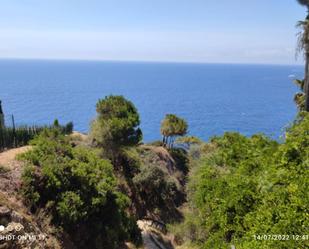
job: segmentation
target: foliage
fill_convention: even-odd
[[[56,125],[48,126],[18,126],[14,128],[12,127],[4,127],[0,126],[0,151],[6,149],[14,148],[16,147],[20,147],[26,145],[37,135],[45,129],[52,129],[56,127],[58,129],[64,134],[68,134],[72,133],[73,128],[73,124],[74,123],[70,122],[65,125],[60,125],[54,126]]]
[[[141,164],[139,150],[137,147],[131,146],[133,147],[126,147],[122,148],[121,153],[120,151],[121,157],[121,163],[124,167],[123,168],[123,173],[124,173],[126,177],[132,178],[135,174],[139,172]]]
[[[179,197],[179,188],[176,180],[169,176],[167,172],[155,165],[148,165],[142,164],[140,169],[140,173],[134,176],[133,181],[139,191],[140,198],[146,203],[147,209],[152,211],[159,210],[166,212],[170,209],[174,209],[175,203]]]
[[[185,137],[181,137],[177,138],[176,143],[185,144],[189,146],[195,144],[199,145],[203,143],[198,137],[192,136],[183,136]]]
[[[144,215],[154,214],[160,217],[160,219],[167,220],[171,220],[178,217],[179,212],[178,212],[177,208],[184,200],[184,190],[180,183],[181,180],[178,174],[182,172],[173,166],[176,163],[169,161],[174,159],[170,153],[163,148],[145,148],[139,148],[138,152],[139,154],[139,171],[133,176],[131,186],[134,186],[136,193],[137,199],[141,200],[141,204],[143,208],[140,213],[144,213]],[[184,163],[181,152],[179,152],[179,162]],[[180,168],[185,166],[178,165]]]
[[[307,7],[309,6],[309,0],[297,0],[299,4],[303,5]]]
[[[25,168],[22,178],[23,183],[22,190],[25,200],[34,211],[40,208],[48,209],[52,215],[54,223],[60,226],[71,235],[76,244],[80,248],[116,248],[119,244],[125,240],[134,240],[138,241],[139,237],[136,226],[130,217],[128,217],[125,211],[128,204],[128,198],[117,191],[117,184],[116,179],[113,173],[113,168],[109,161],[101,159],[91,150],[83,147],[73,147],[69,142],[69,138],[62,135],[60,129],[44,130],[32,143],[35,147],[21,157],[29,163]]]
[[[302,30],[298,33],[298,50],[297,52],[305,51],[305,54],[308,50],[309,38],[309,20],[307,19],[303,21],[299,21],[296,26]]]
[[[188,126],[187,122],[183,119],[173,114],[167,114],[161,123],[161,127],[160,131],[163,136],[163,144],[172,147],[176,136],[182,136],[186,134],[187,132]]]
[[[294,101],[298,108],[300,112],[305,111],[305,97],[304,90],[305,84],[305,80],[301,80],[298,79],[294,80],[294,83],[300,88],[301,92],[295,94],[294,99]]]
[[[184,149],[178,148],[173,148],[169,150],[169,152],[171,156],[175,161],[175,162],[177,169],[185,175],[187,175],[187,174],[189,170],[189,162],[187,153]]]
[[[49,128],[56,128],[60,130],[63,134],[71,134],[73,131],[73,122],[68,122],[68,123],[64,125],[60,125],[59,121],[57,120],[59,119],[55,119],[53,125]]]
[[[297,240],[291,238],[287,240],[264,240],[254,239],[255,235],[271,234],[276,235],[307,235],[309,223],[308,214],[308,207],[309,199],[308,195],[309,163],[309,116],[307,115],[299,122],[294,124],[286,133],[286,142],[279,144],[259,134],[249,138],[242,136],[236,133],[227,133],[222,137],[214,137],[211,142],[216,149],[202,157],[197,164],[196,169],[191,172],[188,189],[189,211],[183,224],[184,228],[180,231],[178,236],[192,241],[199,244],[201,248],[226,248],[233,244],[239,249],[253,248],[272,248],[276,249],[299,248],[306,248],[306,240],[301,239]]]
[[[296,101],[299,102],[303,102],[304,104],[301,108],[308,112],[309,112],[309,70],[308,72],[309,66],[309,13],[304,21],[299,21],[297,25],[298,28],[301,28],[301,30],[298,34],[298,46],[297,51],[298,53],[303,52],[305,60],[305,70],[304,83],[302,87],[303,89],[304,94],[297,94],[296,97]],[[298,1],[301,5],[305,5],[307,7],[307,11],[309,11],[309,2],[306,0],[298,0]]]
[[[91,128],[91,136],[93,140],[98,146],[105,147],[119,148],[121,146],[125,146],[136,145],[141,141],[142,137],[142,133],[139,127],[140,122],[139,115],[133,103],[127,100],[122,96],[112,96],[112,95],[99,100],[96,106],[97,114],[97,118],[93,122]]]
[[[30,140],[42,130],[42,127],[38,127],[34,126],[32,127],[22,126],[14,129],[15,128],[9,127],[0,127],[0,150],[23,146],[27,144]]]

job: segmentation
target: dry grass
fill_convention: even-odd
[[[27,208],[25,207],[24,207],[23,203],[14,196],[10,196],[5,193],[0,192],[0,206],[5,206],[12,210],[16,211],[24,217],[26,221],[30,223],[34,221],[33,220],[32,216],[30,216]]]
[[[32,146],[23,146],[23,147],[12,149],[5,151],[1,153],[0,154],[0,165],[4,166],[10,169],[11,169],[16,166],[16,161],[15,159],[17,155],[25,152],[32,148],[30,147]]]
[[[0,165],[0,175],[3,174],[5,174],[9,172],[11,170],[6,166]]]

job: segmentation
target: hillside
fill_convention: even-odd
[[[62,248],[61,244],[55,236],[55,230],[49,223],[48,217],[45,217],[43,213],[32,214],[24,204],[22,198],[19,194],[21,181],[21,174],[24,164],[23,162],[16,160],[16,156],[27,151],[32,148],[29,146],[19,148],[10,150],[0,153],[0,223],[3,227],[0,231],[0,248],[4,249],[8,249],[12,248],[17,249],[31,248],[52,249]]]
[[[6,227],[10,225],[17,226],[18,231],[0,231],[1,237],[12,233],[15,237],[23,235],[24,240],[17,239],[6,242],[4,240],[0,241],[1,248],[24,248],[27,246],[41,248],[75,248],[74,244],[68,235],[64,234],[52,224],[50,215],[43,209],[31,211],[21,195],[21,185],[22,181],[21,177],[26,162],[15,158],[26,152],[29,152],[36,147],[26,146],[0,153],[0,162],[1,166],[0,181],[0,217],[1,223]],[[133,181],[134,177],[129,177],[120,171],[116,172],[117,177],[120,190],[125,194],[129,196],[132,201],[131,206],[128,211],[139,220],[137,223],[142,233],[144,248],[154,249],[158,248],[165,249],[173,248],[171,244],[170,237],[166,237],[166,222],[173,220],[179,220],[180,214],[177,207],[184,201],[184,190],[181,183],[184,177],[184,173],[180,169],[175,160],[165,148],[159,146],[141,145],[135,149],[142,172],[147,173],[147,170],[143,171],[143,165],[147,165],[147,169],[155,169],[155,172],[159,172],[164,178],[169,179],[177,186],[176,194],[178,190],[177,199],[160,200],[161,193],[156,194],[151,197],[159,198],[157,202],[151,201],[144,192],[137,191],[144,183],[137,180],[139,187]],[[70,143],[82,147],[88,146],[87,140],[87,136],[75,132],[70,139]],[[127,243],[120,247],[134,248],[133,244]],[[149,188],[150,183],[156,179],[147,178],[147,184]],[[146,190],[146,186],[141,187]]]
[[[227,132],[221,136],[215,136],[206,143],[193,136],[183,136],[187,131],[187,122],[175,115],[166,115],[161,127],[164,141],[158,141],[148,144],[143,144],[138,113],[133,104],[121,96],[109,96],[97,102],[97,117],[92,123],[89,135],[75,133],[69,135],[58,123],[43,130],[30,142],[30,146],[6,151],[0,154],[1,167],[0,172],[0,216],[1,228],[0,235],[7,235],[11,232],[15,235],[31,235],[34,239],[0,241],[0,248],[11,249],[28,247],[70,249],[141,249],[206,248],[224,249],[228,247],[260,249],[303,249],[308,247],[308,207],[309,117],[307,113],[301,111],[297,118],[285,131],[284,138],[279,142],[261,134],[248,137],[235,132]],[[264,234],[287,234],[289,239],[265,239]]]

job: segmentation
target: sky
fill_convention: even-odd
[[[306,15],[305,8],[297,4],[296,0],[155,0],[17,0],[0,0],[0,58],[76,59],[83,60],[151,61],[174,62],[239,63],[287,64],[303,64],[302,57],[295,58],[298,31],[295,26],[298,21],[304,19]]]

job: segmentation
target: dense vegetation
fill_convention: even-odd
[[[69,134],[72,132],[73,128],[73,124],[74,123],[70,122],[65,125],[60,125],[58,121],[56,119],[54,123],[54,124],[50,126],[27,126],[7,127],[3,126],[5,125],[0,125],[0,151],[6,149],[18,147],[26,145],[37,135],[42,131],[47,128],[47,129],[51,129],[54,127],[58,127],[56,128],[60,129],[63,134]]]
[[[294,123],[286,132],[284,141],[280,143],[262,135],[246,137],[236,133],[226,133],[223,137],[213,137],[208,144],[195,137],[180,137],[176,140],[177,148],[172,146],[176,137],[185,134],[188,128],[186,121],[174,115],[167,115],[162,123],[161,130],[164,137],[164,143],[148,145],[140,145],[141,133],[139,127],[139,115],[133,104],[121,96],[109,96],[97,103],[98,116],[92,124],[90,144],[76,145],[70,136],[63,136],[64,131],[56,121],[51,129],[46,129],[32,141],[35,148],[22,156],[27,162],[22,178],[23,182],[22,193],[32,211],[43,210],[51,215],[53,223],[67,233],[78,248],[116,248],[126,241],[140,242],[141,236],[136,226],[136,219],[150,217],[166,222],[179,222],[182,216],[178,209],[187,198],[188,202],[182,207],[184,217],[182,222],[170,227],[175,236],[175,244],[189,244],[189,248],[226,248],[234,244],[237,249],[290,248],[294,249],[305,248],[308,241],[307,234],[309,223],[308,215],[309,191],[308,185],[309,149],[309,116],[303,109]]]
[[[64,229],[65,232],[69,234],[73,242],[80,248],[116,248],[121,243],[126,240],[139,242],[140,236],[134,218],[129,216],[126,211],[129,204],[128,198],[117,190],[117,181],[113,172],[113,168],[109,161],[99,158],[95,152],[89,148],[77,147],[73,147],[68,138],[62,135],[59,129],[55,129],[49,130],[45,130],[33,141],[34,149],[22,156],[28,163],[23,174],[23,185],[22,189],[25,199],[32,208],[33,211],[43,209],[51,215],[53,223]]]
[[[161,123],[161,133],[164,140],[143,146],[139,114],[133,103],[121,96],[109,96],[99,100],[96,106],[97,115],[91,125],[89,141],[79,144],[66,134],[72,133],[73,123],[61,126],[57,120],[51,127],[30,127],[7,128],[2,124],[0,130],[0,149],[15,147],[27,144],[32,138],[33,149],[21,156],[26,163],[23,173],[21,191],[25,202],[33,213],[43,212],[51,217],[51,221],[58,229],[57,233],[65,243],[67,238],[77,248],[99,248],[115,249],[123,246],[124,242],[130,241],[137,245],[141,242],[141,234],[136,224],[137,219],[152,219],[162,222],[171,222],[170,231],[175,235],[174,243],[186,248],[217,249],[226,249],[234,245],[238,249],[302,249],[309,248],[308,230],[309,226],[308,206],[309,200],[309,107],[309,17],[298,25],[303,29],[300,35],[300,49],[305,51],[306,67],[304,80],[295,80],[301,91],[296,94],[294,99],[299,109],[299,113],[296,120],[286,132],[285,137],[280,143],[260,134],[250,137],[246,137],[238,133],[229,132],[220,137],[213,137],[207,144],[193,136],[185,136],[188,131],[188,125],[185,120],[173,114],[167,114]],[[299,3],[309,8],[309,1],[298,0]],[[6,168],[0,166],[0,173],[5,172]]]
[[[179,244],[189,240],[200,248],[226,248],[230,245],[236,245],[236,248],[260,248],[276,248],[280,249],[307,248],[308,244],[308,238],[299,235],[308,235],[309,217],[308,218],[309,189],[308,185],[309,173],[309,115],[297,122],[287,131],[285,143],[280,144],[261,135],[256,135],[250,138],[245,137],[237,133],[227,133],[222,137],[214,137],[209,144],[200,147],[201,153],[200,158],[193,161],[188,187],[188,193],[189,203],[186,209],[186,217],[184,222],[180,227],[178,224],[176,231]],[[270,238],[264,239],[263,235],[274,235]],[[287,236],[280,239],[277,235]]]
[[[141,202],[142,209],[140,218],[147,217],[155,217],[156,220],[171,221],[179,217],[179,213],[177,207],[183,203],[184,199],[183,179],[187,169],[187,163],[185,159],[185,156],[181,150],[174,150],[174,153],[169,152],[162,148],[158,148],[159,152],[157,153],[150,149],[141,148],[138,155],[141,159],[138,160],[139,167],[137,172],[133,175],[131,185],[136,191],[136,195]],[[170,160],[175,160],[175,165],[171,164]],[[167,158],[162,159],[164,153]]]
[[[186,153],[183,149],[171,149],[169,153],[164,147],[140,145],[142,133],[139,127],[139,115],[133,104],[121,96],[110,96],[98,101],[97,106],[97,118],[92,122],[90,140],[84,143],[79,143],[71,136],[64,136],[61,128],[56,121],[52,129],[46,129],[32,141],[34,148],[22,156],[23,160],[27,162],[22,178],[22,193],[27,204],[33,212],[43,211],[51,215],[53,224],[69,236],[77,248],[117,248],[127,240],[139,244],[141,236],[136,224],[136,219],[151,218],[158,220],[172,221],[180,216],[177,208],[185,201],[183,183],[188,169]]]

